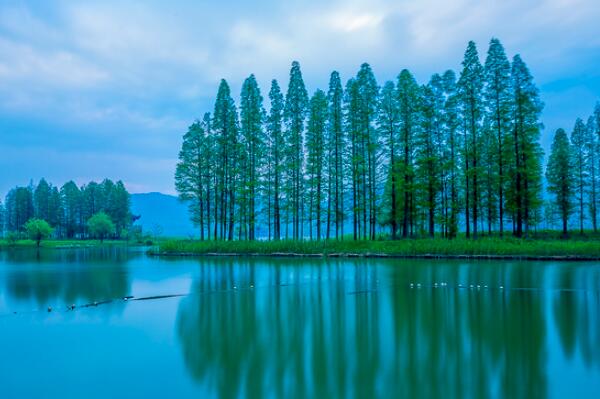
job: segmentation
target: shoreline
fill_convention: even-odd
[[[205,257],[234,257],[241,258],[245,257],[258,258],[262,257],[267,258],[346,258],[353,259],[357,258],[380,259],[429,259],[433,260],[437,259],[464,260],[501,260],[524,261],[568,261],[573,262],[600,261],[600,256],[572,255],[489,255],[475,254],[471,255],[467,254],[460,255],[452,254],[395,254],[373,253],[310,253],[306,254],[287,252],[261,253],[254,252],[244,253],[208,252],[204,253],[190,252],[157,252],[149,250],[147,254],[154,257],[194,257],[198,258]]]

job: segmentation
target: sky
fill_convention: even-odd
[[[491,37],[500,38],[510,58],[518,53],[529,66],[544,102],[542,144],[547,151],[554,131],[561,126],[570,132],[577,117],[588,118],[600,96],[600,5],[597,0],[476,0],[242,1],[29,1],[0,1],[0,199],[15,185],[26,185],[43,177],[59,186],[70,179],[79,183],[106,178],[123,181],[132,193],[156,191],[174,194],[174,171],[182,136],[193,121],[212,109],[220,78],[228,79],[237,102],[243,80],[254,72],[266,98],[271,79],[276,78],[286,89],[291,61],[299,60],[308,90],[326,89],[331,70],[338,70],[344,81],[356,74],[363,61],[371,64],[379,83],[394,79],[404,67],[412,71],[420,83],[426,83],[432,74],[450,69],[458,71],[468,40],[475,40],[483,63]]]

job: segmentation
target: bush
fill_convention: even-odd
[[[89,232],[92,237],[100,239],[101,243],[107,237],[115,234],[115,225],[107,214],[103,212],[98,212],[91,217],[88,221],[88,226]]]
[[[36,242],[37,247],[39,247],[42,240],[50,237],[53,231],[50,225],[44,220],[40,219],[32,218],[25,223],[24,227],[28,237]]]
[[[20,237],[19,233],[17,232],[8,232],[6,235],[6,239],[10,246],[11,245],[15,245],[19,239]]]

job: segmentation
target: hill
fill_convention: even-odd
[[[142,217],[134,224],[142,226],[143,231],[153,233],[158,225],[162,231],[162,236],[169,237],[188,237],[191,235],[197,235],[196,229],[189,219],[188,212],[186,204],[179,201],[177,197],[156,192],[151,193],[131,194],[131,210],[134,215],[139,215]]]

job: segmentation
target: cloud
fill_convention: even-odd
[[[177,153],[182,133],[192,120],[211,110],[220,78],[227,78],[235,95],[239,92],[244,78],[254,72],[266,98],[271,78],[277,78],[285,91],[291,60],[300,61],[309,91],[326,87],[331,70],[337,69],[345,80],[355,74],[362,62],[370,62],[380,82],[395,78],[401,69],[410,68],[422,83],[434,72],[459,68],[467,40],[476,40],[483,59],[490,37],[500,37],[510,55],[521,52],[548,101],[544,116],[549,131],[562,124],[569,127],[577,107],[587,110],[600,91],[598,64],[600,60],[600,8],[595,0],[494,1],[490,0],[353,1],[227,2],[123,2],[109,1],[59,1],[51,6],[7,1],[0,5],[0,140],[30,163],[39,162],[28,149],[41,146],[82,163],[82,167],[120,174],[135,187],[148,186],[144,168],[127,167],[127,162],[113,163],[112,156],[135,159],[132,164],[141,165],[143,159],[173,159]],[[47,173],[60,175],[65,164],[57,157],[48,157]],[[162,173],[152,170],[161,180],[155,180],[157,187],[172,187],[172,170]],[[172,169],[173,162],[157,163]],[[12,176],[10,185],[23,182]],[[569,82],[563,87],[554,83],[563,80]],[[78,158],[77,151],[88,155]]]

